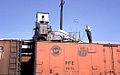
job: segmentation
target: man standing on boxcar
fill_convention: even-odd
[[[86,31],[89,42],[90,43],[92,43],[92,38],[90,26],[86,25],[86,27],[85,31]]]

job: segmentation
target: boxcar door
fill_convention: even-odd
[[[104,50],[103,48],[104,52],[103,50],[104,54],[104,67],[105,75],[118,75],[118,55],[117,51],[118,49],[118,45],[114,45],[106,44],[108,45],[104,45]]]
[[[73,43],[69,43],[65,45],[64,44],[65,50],[65,75],[79,75],[79,71],[78,73],[79,70],[78,69],[79,67],[78,62],[79,64],[78,59],[78,50],[79,50],[77,46],[78,45]]]

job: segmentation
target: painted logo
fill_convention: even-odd
[[[61,54],[61,50],[59,46],[53,46],[51,50],[51,53],[56,56]]]
[[[83,57],[87,56],[87,52],[86,48],[82,47],[78,50],[78,52],[79,56]]]

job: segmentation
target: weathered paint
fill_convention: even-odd
[[[73,43],[66,42],[68,43],[63,43],[45,42],[36,42],[36,54],[35,63],[36,61],[35,68],[35,75],[120,75],[120,45],[118,45],[112,44],[114,45],[108,44],[91,44],[75,43],[71,42]]]
[[[19,41],[15,40],[0,40],[0,47],[2,47],[1,51],[0,52],[0,75],[17,75],[15,74],[20,75],[18,74],[19,70],[18,72],[18,65],[19,67],[18,63],[19,65],[18,59],[19,61],[18,55],[19,55],[18,51],[19,53]],[[13,59],[9,57],[11,57],[15,58]],[[14,53],[11,53],[12,52]]]

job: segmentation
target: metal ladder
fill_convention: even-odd
[[[12,40],[10,42],[10,49],[9,62],[8,71],[8,75],[20,75],[20,45],[18,41]]]

